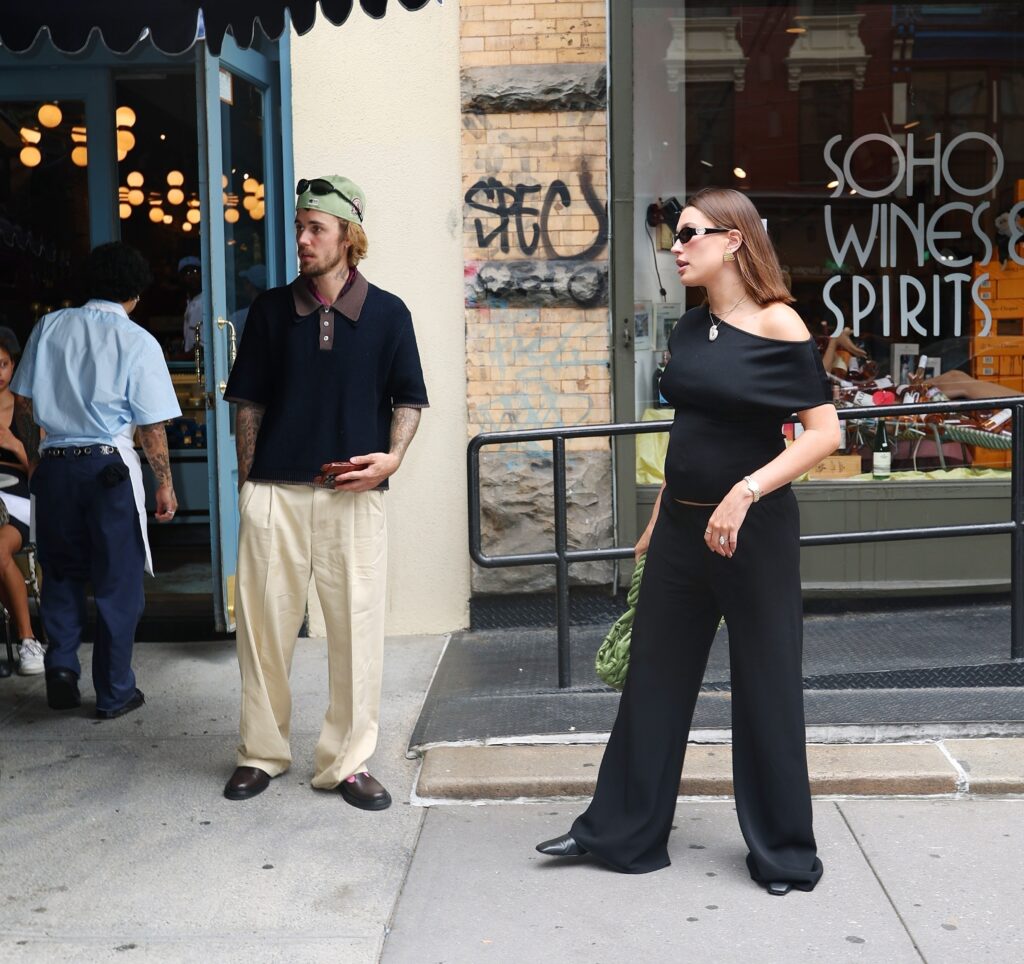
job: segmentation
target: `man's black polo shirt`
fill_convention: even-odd
[[[288,286],[270,289],[259,296],[250,307],[242,339],[224,395],[230,401],[255,403],[265,407],[249,478],[254,481],[310,484],[323,463],[389,450],[393,407],[427,407],[428,403],[410,312],[399,298],[371,284],[359,273],[351,287],[329,308],[318,303],[301,276]]]

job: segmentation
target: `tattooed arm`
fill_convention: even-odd
[[[254,460],[256,440],[265,412],[265,406],[247,402],[239,402],[236,417],[236,451],[238,470],[238,485],[240,489],[248,477]]]
[[[41,431],[34,418],[32,399],[15,394],[15,410],[14,417],[18,434],[24,447],[28,465],[29,475],[33,472],[39,461]]]
[[[157,480],[155,517],[158,522],[167,522],[173,517],[177,508],[177,502],[172,480],[165,426],[163,422],[139,426],[138,430],[140,441],[148,462]]]
[[[351,461],[358,468],[353,472],[339,476],[334,488],[353,492],[366,491],[376,488],[386,479],[397,471],[416,432],[420,421],[421,409],[413,407],[401,406],[394,408],[392,416],[389,451],[352,456]]]
[[[400,463],[403,458],[418,428],[421,416],[421,408],[404,407],[396,407],[393,411],[390,436],[390,453],[397,456]]]

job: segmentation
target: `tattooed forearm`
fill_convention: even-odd
[[[396,407],[393,411],[390,436],[390,452],[402,459],[415,435],[420,421],[421,413],[420,408]]]
[[[251,470],[255,453],[256,440],[265,412],[265,407],[251,403],[242,402],[238,404],[236,419],[236,452],[238,468],[238,480],[239,488],[246,481]]]
[[[158,486],[172,485],[172,479],[169,458],[167,438],[164,422],[139,426],[139,437],[148,462],[157,480]]]
[[[34,419],[32,402],[31,398],[15,395],[15,419],[17,427],[17,432],[23,443],[29,466],[33,468],[39,462],[40,429]]]

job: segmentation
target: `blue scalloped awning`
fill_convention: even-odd
[[[353,10],[354,0],[157,0],[14,0],[0,4],[0,46],[18,54],[31,49],[44,31],[58,50],[71,54],[82,50],[96,31],[110,51],[123,54],[147,37],[162,52],[178,55],[192,47],[197,39],[204,38],[211,52],[218,56],[226,31],[243,48],[251,45],[257,30],[273,41],[285,30],[285,11],[290,12],[292,25],[300,35],[310,30],[315,23],[318,5],[324,17],[336,26],[345,22]],[[359,0],[359,5],[371,18],[384,18],[389,0]],[[406,10],[422,9],[430,0],[397,0]]]

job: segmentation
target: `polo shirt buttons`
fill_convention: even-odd
[[[325,335],[322,340],[326,342],[329,341],[329,336]]]
[[[330,326],[330,322],[328,321],[324,321],[323,324],[325,328],[328,328]]]

